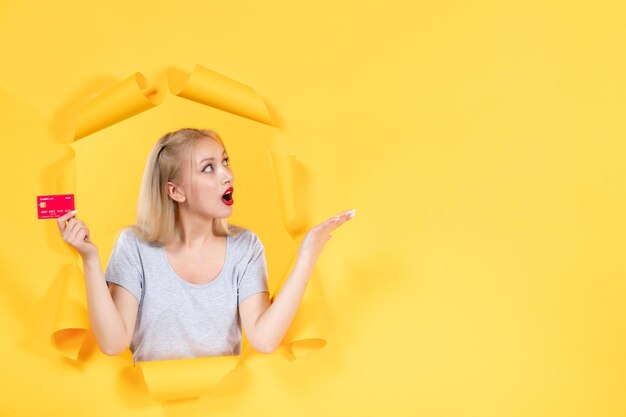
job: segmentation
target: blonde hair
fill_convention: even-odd
[[[204,138],[214,139],[226,149],[220,137],[215,131],[189,128],[183,128],[166,134],[159,139],[150,151],[144,172],[138,200],[136,224],[129,226],[138,238],[149,244],[161,246],[169,242],[175,237],[176,219],[178,212],[178,203],[169,197],[167,187],[167,181],[178,182],[182,181],[184,162],[186,158],[189,162],[189,168],[193,169],[193,152],[197,143]],[[226,218],[214,218],[212,225],[213,233],[217,236],[231,236],[240,226],[229,225]]]

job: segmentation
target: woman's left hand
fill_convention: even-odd
[[[354,209],[344,211],[313,227],[309,231],[302,241],[299,250],[299,256],[306,256],[314,260],[317,258],[322,251],[327,241],[333,237],[328,234],[333,231],[342,224],[354,217],[355,213],[356,213]]]

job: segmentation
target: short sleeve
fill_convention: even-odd
[[[267,281],[267,266],[264,247],[259,238],[251,232],[252,237],[245,267],[241,276],[238,282],[238,303],[240,303],[250,296],[262,292],[269,292]]]
[[[105,281],[117,284],[123,287],[129,291],[141,302],[143,287],[144,274],[140,256],[138,244],[135,239],[130,230],[123,230],[120,234],[111,254],[110,258],[105,271]]]

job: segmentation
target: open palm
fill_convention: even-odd
[[[353,218],[355,214],[355,210],[346,210],[311,228],[302,241],[299,251],[300,255],[309,257],[315,260],[322,251],[327,241],[331,239],[330,233],[344,223]]]

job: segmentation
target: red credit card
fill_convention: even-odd
[[[57,218],[74,209],[74,194],[61,194],[59,195],[47,195],[37,196],[37,201],[38,219],[44,219]]]

